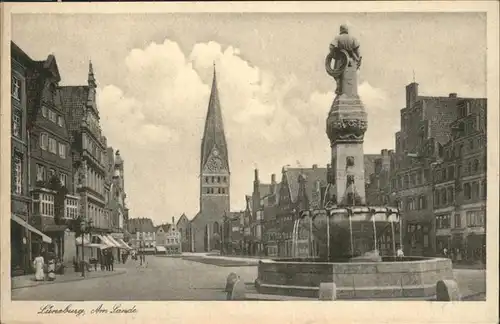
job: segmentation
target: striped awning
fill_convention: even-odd
[[[120,245],[124,248],[122,249],[126,249],[130,250],[131,248],[130,246],[121,239],[118,239],[117,242],[121,244]]]
[[[80,236],[75,238],[75,243],[77,246],[81,246],[82,244],[82,236]],[[86,236],[83,241],[84,245],[85,246],[89,246],[87,245],[91,244],[88,238]]]
[[[14,214],[11,214],[11,219],[20,225],[24,227],[33,233],[34,233],[38,235],[42,237],[43,242],[48,243],[52,243],[52,239],[48,236],[29,224],[20,217]]]
[[[102,244],[104,244],[108,246],[110,248],[116,247],[114,243],[111,241],[107,235],[97,235],[100,239]]]
[[[111,242],[114,247],[118,248],[122,248],[120,244],[121,243],[119,243],[110,235],[106,235],[106,238]]]

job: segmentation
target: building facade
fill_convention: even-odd
[[[182,214],[176,224],[177,229],[180,234],[181,246],[181,252],[190,252],[191,250],[191,242],[189,232],[190,234],[190,222],[186,215]]]
[[[31,197],[29,191],[29,163],[28,134],[26,121],[28,116],[27,110],[26,79],[26,70],[30,64],[29,59],[22,50],[13,43],[11,43],[11,173],[11,275],[21,275],[29,272],[32,257],[31,252],[31,232],[28,227],[30,214]]]
[[[396,144],[395,153],[391,157],[391,169],[393,170],[391,178],[391,198],[399,207],[401,211],[403,232],[403,247],[406,255],[435,255],[438,249],[436,242],[437,235],[434,200],[434,186],[436,170],[442,162],[442,155],[443,147],[452,137],[451,125],[457,118],[458,111],[457,107],[461,99],[454,92],[445,97],[419,96],[417,83],[411,83],[406,88],[406,106],[401,111],[401,130],[396,133]]]
[[[74,244],[68,246],[66,239],[72,240],[68,228],[73,219],[77,218],[78,214],[79,198],[74,194],[72,176],[72,162],[66,114],[62,106],[60,93],[58,84],[61,79],[55,56],[49,55],[46,60],[38,61],[33,60],[26,56],[26,61],[28,65],[26,76],[27,118],[26,122],[29,153],[29,173],[30,191],[32,200],[30,224],[51,238],[49,245],[41,236],[41,239],[31,240],[31,249],[34,255],[41,253],[47,257],[47,252],[58,258],[68,262],[75,254]]]
[[[152,254],[155,253],[155,249],[157,241],[156,238],[156,230],[151,219],[147,218],[130,218],[128,222],[128,230],[131,234],[131,238],[129,243],[134,249],[140,253]]]
[[[86,219],[92,221],[93,230],[97,233],[105,234],[111,232],[110,223],[110,212],[107,200],[109,189],[106,182],[108,162],[107,150],[107,139],[103,136],[99,120],[99,113],[96,101],[96,82],[91,62],[89,68],[87,86],[67,86],[61,87],[61,94],[63,106],[68,117],[68,129],[70,133],[74,172],[72,176],[75,186],[75,190],[80,197],[80,214]]]
[[[220,250],[221,246],[221,230],[224,213],[230,212],[230,174],[228,154],[228,148],[225,136],[223,121],[217,86],[216,74],[214,69],[214,73],[212,85],[201,148],[200,179],[200,209],[196,216],[191,220],[190,233],[193,252],[207,252],[213,250]]]
[[[486,176],[487,166],[486,155],[487,151],[486,130],[486,121],[487,103],[486,99],[461,99],[457,104],[457,118],[450,125],[452,137],[439,151],[441,162],[434,170],[434,194],[433,198],[436,232],[436,254],[443,254],[444,249],[450,252],[449,256],[456,261],[479,261],[485,259],[486,235]]]

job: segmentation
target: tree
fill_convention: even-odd
[[[54,174],[49,180],[47,187],[51,190],[55,191],[54,204],[54,216],[56,224],[61,224],[61,220],[64,218],[65,210],[65,202],[66,196],[68,192],[67,188],[62,184],[59,178]]]

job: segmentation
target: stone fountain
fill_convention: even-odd
[[[293,234],[295,248],[299,233],[306,233],[308,243],[308,256],[304,256],[285,259],[261,260],[258,267],[258,277],[255,283],[257,291],[262,294],[286,295],[317,298],[320,284],[335,282],[338,299],[421,298],[428,299],[435,295],[436,283],[440,280],[454,279],[450,259],[398,256],[396,252],[396,240],[401,247],[401,236],[396,237],[394,228],[400,225],[400,214],[398,209],[390,206],[367,206],[365,191],[363,141],[368,124],[365,109],[358,92],[357,76],[361,63],[360,45],[356,38],[350,35],[346,26],[342,25],[339,34],[330,45],[330,49],[325,62],[326,71],[336,82],[336,95],[329,112],[326,123],[326,130],[331,146],[331,169],[329,170],[323,208],[319,210],[302,211],[300,217],[296,219]],[[388,255],[380,255],[380,234],[390,231],[393,252]]]

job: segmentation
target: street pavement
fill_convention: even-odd
[[[40,300],[83,301],[100,300],[107,301],[128,301],[132,300],[141,301],[176,300],[226,300],[226,295],[224,291],[227,275],[233,271],[240,276],[245,283],[253,283],[257,276],[257,266],[227,267],[186,260],[179,258],[147,256],[145,265],[139,267],[139,261],[130,260],[124,265],[119,266],[127,269],[126,273],[122,275],[84,280],[67,283],[61,283],[12,290],[12,300]],[[454,272],[462,294],[467,295],[485,291],[485,270],[465,270],[459,269]]]
[[[224,291],[227,277],[231,272],[236,272],[245,282],[253,283],[257,275],[257,267],[253,266],[239,267],[221,267],[175,258],[146,256],[147,265],[139,266],[139,261],[130,260],[124,265],[119,266],[127,268],[127,273],[123,275],[72,282],[17,289],[12,291],[12,300],[42,300],[83,301],[97,300],[108,301],[128,301],[132,300],[141,301],[170,300],[226,300],[226,295]]]

